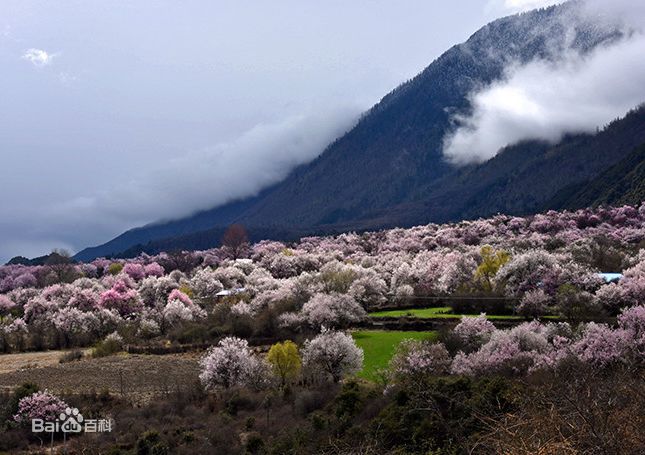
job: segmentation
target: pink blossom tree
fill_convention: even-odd
[[[605,324],[599,324],[593,322],[586,324],[581,338],[571,346],[571,352],[582,361],[603,367],[614,362],[626,360],[626,355],[630,346],[630,333],[623,329],[617,329],[613,330]]]
[[[527,317],[537,317],[545,314],[550,304],[552,303],[553,299],[549,296],[541,289],[536,289],[527,292],[521,299],[519,304],[516,309],[518,313]]]
[[[631,339],[631,346],[637,356],[641,359],[645,359],[645,305],[640,305],[624,310],[618,318],[618,324],[620,328],[628,332]]]
[[[9,314],[16,306],[15,302],[5,295],[1,294],[0,295],[0,316]]]
[[[427,341],[409,340],[404,340],[398,346],[395,354],[391,360],[389,366],[391,379],[395,382],[400,383],[415,383],[428,376],[443,375],[449,372],[452,360],[447,350],[443,344],[439,343],[432,343]]]
[[[191,288],[199,299],[205,300],[214,299],[216,294],[223,289],[223,286],[214,270],[210,268],[203,268],[205,269],[200,269],[195,272],[189,283]]]
[[[504,374],[521,375],[535,367],[542,364],[542,357],[551,352],[551,347],[544,332],[542,325],[536,322],[524,323],[510,330],[497,330],[490,334],[490,339],[476,351],[469,354],[460,352],[454,357],[451,368],[452,374],[462,374],[474,376],[480,374]]]
[[[37,392],[21,399],[18,404],[18,413],[13,417],[16,422],[23,424],[29,424],[34,419],[41,419],[48,422],[52,422],[56,420],[61,413],[69,406],[57,396],[45,390]]]
[[[496,329],[492,322],[487,319],[485,314],[481,314],[480,316],[474,317],[462,317],[459,324],[455,327],[453,332],[463,345],[469,349],[474,349],[479,347],[488,341]]]
[[[101,294],[99,302],[99,307],[111,310],[115,310],[122,316],[127,316],[140,312],[143,306],[141,300],[137,291],[128,287],[124,281],[119,280],[115,282],[112,288]]]
[[[160,277],[164,275],[165,274],[165,270],[164,269],[161,265],[156,262],[151,263],[144,266],[144,272],[146,277],[154,276],[155,277]]]
[[[136,281],[141,281],[146,275],[145,270],[143,265],[138,263],[129,262],[125,264],[121,272],[128,275],[132,279]]]
[[[162,311],[163,317],[167,324],[172,325],[185,321],[192,321],[206,317],[206,312],[192,301],[189,296],[177,289],[173,289],[168,296],[168,302]]]
[[[68,306],[78,309],[82,311],[91,311],[95,310],[98,306],[100,298],[99,294],[96,290],[92,289],[79,289],[70,299],[68,302]]]

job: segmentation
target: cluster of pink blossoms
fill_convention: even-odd
[[[69,406],[55,395],[46,390],[37,392],[21,399],[18,404],[18,411],[14,418],[15,421],[21,423],[28,423],[34,419],[41,419],[48,422],[52,422],[56,420],[61,413]]]
[[[542,368],[553,367],[568,359],[574,359],[600,367],[605,367],[616,362],[642,364],[645,360],[645,306],[642,305],[625,310],[618,318],[618,325],[615,329],[607,325],[592,322],[582,325],[576,332],[566,323],[557,323],[542,324],[536,321],[522,324],[511,329],[505,330],[486,331],[484,338],[489,338],[478,349],[470,353],[459,352],[452,361],[451,371],[456,374],[473,375],[499,373],[522,374]],[[465,317],[462,323],[469,323]],[[454,331],[459,332],[459,325]]]
[[[24,349],[30,335],[34,344],[57,347],[60,342],[79,345],[90,343],[127,324],[146,337],[162,335],[175,325],[205,318],[214,307],[227,310],[233,320],[253,320],[263,315],[274,319],[273,326],[287,325],[309,330],[321,327],[347,327],[360,322],[368,311],[381,306],[402,304],[421,297],[449,298],[467,293],[491,292],[515,303],[511,311],[531,317],[559,313],[573,320],[580,312],[616,316],[624,309],[641,304],[645,289],[645,253],[637,253],[637,245],[645,239],[645,204],[640,207],[605,208],[547,213],[525,217],[499,215],[486,219],[363,233],[348,233],[332,237],[308,237],[292,244],[273,241],[258,242],[235,261],[221,248],[191,252],[163,253],[153,256],[144,254],[132,259],[98,259],[87,264],[67,263],[37,266],[11,265],[0,267],[0,343],[3,349]],[[484,261],[484,250],[507,253],[509,260],[487,275],[487,289],[478,288],[477,274]],[[605,284],[598,272],[622,272],[624,276],[618,283]]]

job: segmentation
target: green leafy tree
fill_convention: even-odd
[[[124,266],[120,263],[114,263],[110,264],[108,268],[108,273],[112,275],[118,275],[122,270]]]
[[[493,291],[494,285],[493,280],[499,269],[509,261],[511,257],[509,253],[503,250],[494,250],[490,245],[486,245],[481,248],[480,253],[482,260],[480,264],[477,268],[474,274],[474,279],[485,291],[489,292]]]
[[[293,342],[289,340],[281,343],[279,342],[273,345],[268,352],[267,360],[271,365],[276,375],[280,378],[281,386],[284,387],[287,381],[297,377],[301,368],[301,360],[297,345]]]

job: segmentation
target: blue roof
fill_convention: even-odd
[[[611,282],[618,281],[623,278],[623,274],[619,273],[599,273],[598,276],[599,276],[605,280],[605,282],[609,283]]]

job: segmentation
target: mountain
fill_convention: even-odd
[[[625,158],[595,178],[563,189],[555,196],[549,205],[555,208],[563,207],[572,208],[592,207],[602,205],[637,205],[645,200],[645,145],[637,148]]]
[[[382,211],[375,211],[371,218],[350,224],[332,224],[298,228],[253,227],[249,232],[252,242],[264,239],[295,240],[303,236],[317,234],[334,234],[351,230],[363,230],[394,225],[409,226],[431,222],[442,222],[490,216],[499,213],[522,215],[553,209],[572,209],[603,204],[638,204],[645,199],[645,106],[626,114],[624,118],[613,122],[599,133],[569,136],[556,145],[539,142],[527,142],[508,147],[491,160],[480,165],[466,167],[437,180],[402,204],[394,205]],[[119,252],[121,256],[132,257],[142,252],[153,253],[178,249],[204,249],[217,245],[225,230],[225,225],[190,233],[141,242]],[[155,226],[159,229],[171,229],[191,222],[208,224],[208,219],[214,212],[205,212],[191,219]],[[123,236],[133,236],[141,231],[133,230]]]
[[[563,150],[552,152],[548,144],[528,143],[513,147],[481,166],[455,168],[444,161],[442,154],[444,136],[455,126],[450,121],[455,113],[466,113],[470,110],[469,94],[476,88],[502,78],[505,69],[512,62],[528,62],[536,58],[555,59],[571,47],[583,53],[620,38],[618,30],[600,27],[580,17],[577,1],[500,19],[482,28],[466,42],[450,49],[414,78],[397,88],[366,113],[354,128],[333,143],[314,161],[295,170],[282,182],[253,197],[178,220],[150,225],[131,230],[102,245],[81,251],[75,258],[83,260],[130,251],[157,249],[155,242],[163,242],[166,246],[213,245],[218,232],[233,221],[245,224],[251,233],[260,232],[272,238],[290,238],[298,235],[378,228],[480,216],[505,208],[519,213],[538,209],[547,201],[529,186],[529,181],[543,188],[540,178],[531,177],[535,166],[536,175],[551,174],[551,166],[566,163],[579,171],[557,173],[561,178],[547,186],[547,196],[567,185],[591,178],[613,165],[631,150],[618,149],[603,157],[599,163],[582,163],[584,152],[567,159],[565,150],[583,148],[585,141],[594,141],[593,136],[577,136],[563,141]],[[637,141],[635,136],[626,142]]]
[[[490,216],[499,213],[522,215],[534,213],[553,208],[578,208],[571,204],[555,207],[552,200],[560,190],[567,187],[584,185],[624,159],[636,148],[645,143],[645,106],[628,113],[623,119],[614,121],[603,130],[593,135],[583,134],[566,137],[560,143],[553,145],[541,142],[526,142],[508,147],[492,159],[480,165],[462,169],[458,174],[446,177],[433,183],[426,194],[419,198],[415,212],[409,208],[407,213],[415,215],[407,220],[407,224],[418,224],[431,213],[433,220],[446,221]]]

